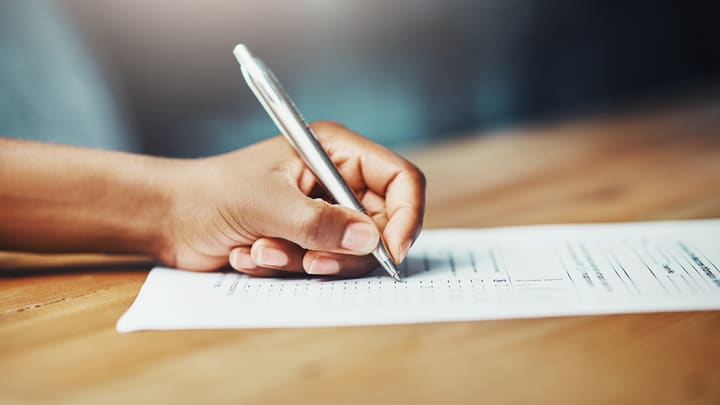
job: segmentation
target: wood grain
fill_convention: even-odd
[[[113,325],[133,300],[146,275],[148,267],[116,264],[109,269],[80,258],[80,270],[69,271],[74,259],[6,255],[0,256],[0,266],[14,270],[0,278],[0,402],[111,402],[330,403],[697,403],[720,404],[720,312],[701,312],[556,318],[370,327],[253,330],[141,332],[119,336]],[[427,227],[477,227],[522,224],[720,217],[720,103],[641,114],[617,116],[492,133],[484,137],[473,136],[411,152],[410,156],[425,172],[428,179]],[[29,267],[43,267],[41,274],[24,271]],[[62,270],[47,270],[61,264]]]

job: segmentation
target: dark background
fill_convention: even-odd
[[[244,42],[273,69],[309,120],[334,119],[384,144],[398,148],[503,126],[599,114],[607,111],[714,97],[720,89],[720,66],[718,14],[710,2],[653,1],[496,0],[392,1],[386,0],[242,1],[121,1],[65,0],[53,4],[57,15],[64,20],[97,65],[115,100],[133,149],[151,153],[178,156],[201,156],[230,150],[278,133],[246,86],[231,52],[235,43]]]

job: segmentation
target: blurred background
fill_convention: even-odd
[[[296,1],[266,0],[68,0],[46,1],[5,0],[0,7],[0,135],[174,156],[202,156],[229,151],[278,133],[246,86],[231,52],[235,43],[244,42],[271,67],[309,120],[327,119],[339,121],[381,143],[399,149],[506,126],[600,114],[609,111],[720,96],[720,29],[712,2],[655,1],[537,0],[312,0]]]

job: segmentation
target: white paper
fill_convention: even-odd
[[[320,278],[270,279],[249,277],[236,273],[196,273],[164,268],[153,268],[132,307],[117,322],[117,331],[124,332],[147,329],[190,329],[323,326],[407,323],[638,312],[705,310],[720,310],[720,219],[689,221],[578,225],[552,225],[470,230],[453,229],[424,231],[401,268],[403,282],[396,282],[379,269],[366,278],[339,280]]]

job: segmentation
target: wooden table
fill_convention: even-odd
[[[0,402],[32,400],[114,401],[119,402],[149,401],[189,403],[204,401],[243,403],[290,402],[323,403],[517,403],[720,403],[720,312],[702,312],[581,317],[368,327],[253,330],[146,332],[118,335],[113,328],[117,319],[131,304],[147,274],[147,264],[106,264],[106,258],[2,256],[0,263],[16,271],[0,279]],[[428,179],[427,227],[479,227],[517,224],[674,219],[720,217],[720,103],[702,105],[499,132],[483,137],[468,137],[410,153],[412,159],[425,171]],[[20,269],[27,265],[51,266],[79,260],[83,265],[35,274]]]

